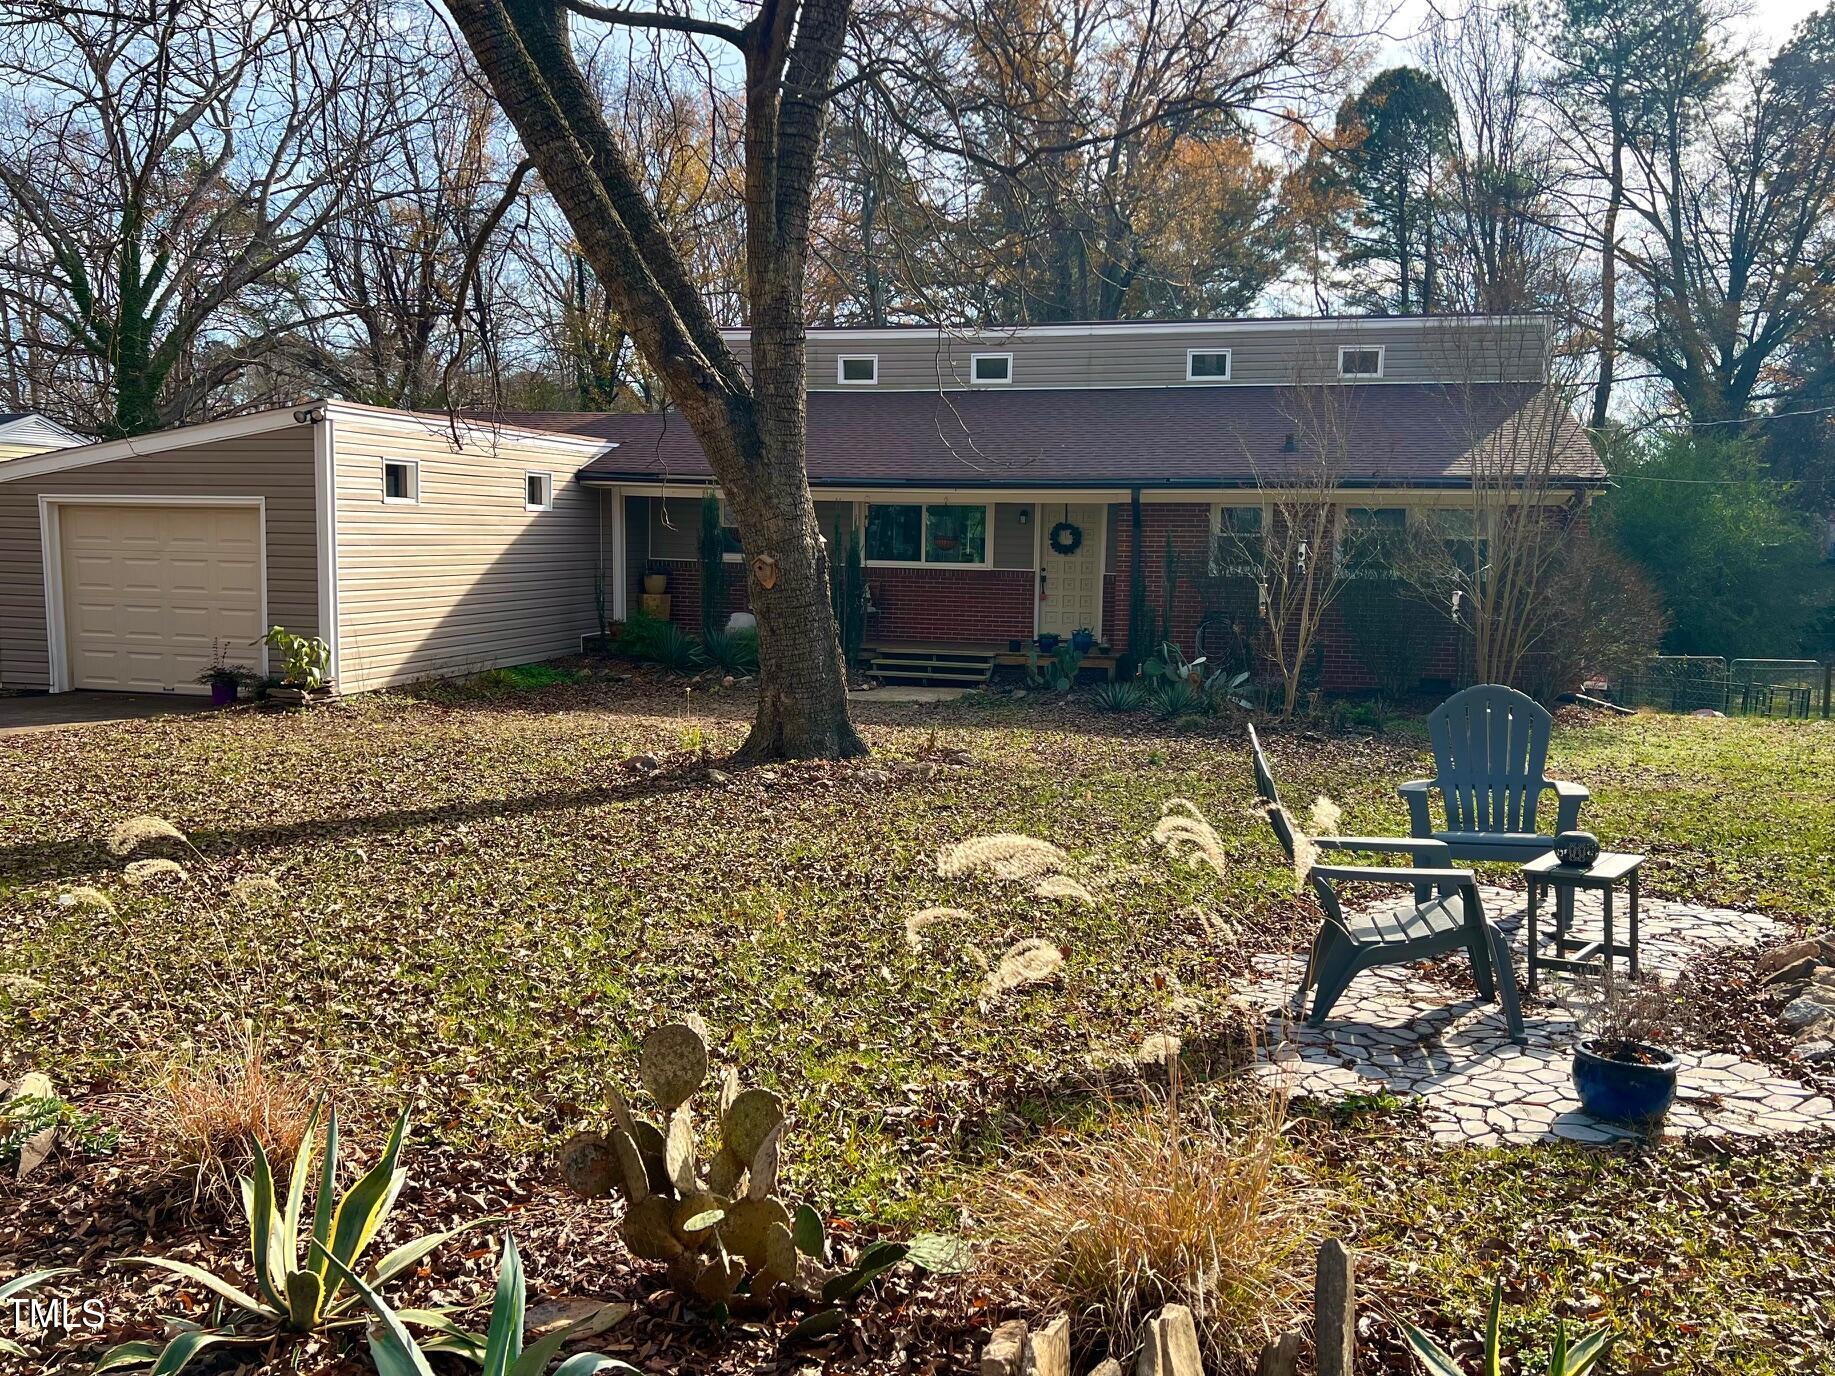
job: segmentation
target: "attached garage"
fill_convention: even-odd
[[[132,503],[66,497],[46,502],[54,551],[46,562],[58,575],[49,606],[62,625],[51,626],[53,648],[63,650],[62,666],[54,664],[52,677],[74,688],[146,692],[206,692],[197,682],[198,665],[211,663],[219,646],[230,659],[246,658],[266,629],[264,499],[228,497],[208,504],[187,498]]]
[[[18,458],[0,466],[0,689],[194,693],[220,645],[228,663],[268,672],[262,633],[272,625],[329,642],[336,687],[349,692],[562,655],[600,628],[602,541],[598,493],[575,482],[574,473],[609,446],[602,440],[333,402],[322,402],[145,436]]]

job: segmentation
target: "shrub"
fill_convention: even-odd
[[[996,1281],[1060,1301],[1072,1312],[1077,1328],[1102,1330],[1110,1353],[1120,1359],[1134,1348],[1148,1317],[1168,1302],[1189,1305],[1197,1319],[1211,1369],[1235,1369],[1238,1345],[1252,1349],[1281,1322],[1300,1286],[1306,1203],[1280,1168],[1286,1105],[1276,1096],[1247,1105],[1242,1121],[1231,1124],[1181,1114],[1175,1060],[1170,1093],[1137,1111],[1114,1111],[1096,1136],[1068,1136],[1048,1142],[990,1181],[970,1205],[988,1242],[986,1266]]]
[[[1140,710],[1147,702],[1146,690],[1140,683],[1133,681],[1112,681],[1100,685],[1092,696],[1092,703],[1098,710],[1119,713],[1127,713]]]
[[[273,625],[260,640],[280,656],[282,663],[280,682],[286,686],[310,691],[325,686],[329,672],[330,650],[326,641],[317,637],[302,637],[289,632],[279,625]]]
[[[699,667],[706,661],[700,644],[678,625],[638,611],[626,620],[619,641],[620,650],[633,659],[684,672]]]
[[[1554,603],[1539,617],[1543,630],[1525,663],[1520,687],[1544,702],[1577,687],[1587,673],[1617,674],[1645,662],[1661,641],[1667,623],[1660,597],[1635,564],[1596,540],[1577,537],[1562,552],[1557,574],[1550,578],[1542,595]]]
[[[716,632],[704,635],[702,645],[706,659],[712,664],[730,674],[741,675],[757,674],[758,669],[758,639],[755,631],[744,629],[726,633]]]

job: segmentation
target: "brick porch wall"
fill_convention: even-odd
[[[964,570],[869,567],[864,571],[875,609],[868,617],[866,632],[869,640],[884,641],[998,643],[1003,647],[1011,639],[1030,640],[1034,629],[1035,574],[1030,570]]]
[[[646,560],[646,570],[666,574],[668,578],[668,592],[671,598],[671,620],[688,631],[698,633],[701,627],[700,588],[701,584],[699,562],[694,560]],[[738,563],[728,563],[729,576],[726,603],[729,612],[746,610],[749,604],[745,567]]]

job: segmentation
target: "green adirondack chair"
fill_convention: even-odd
[[[1308,1025],[1320,1028],[1355,976],[1369,969],[1426,960],[1464,948],[1469,953],[1475,985],[1482,998],[1500,1000],[1510,1035],[1519,1045],[1525,1038],[1508,944],[1498,928],[1485,918],[1473,873],[1453,866],[1449,846],[1435,839],[1360,837],[1313,837],[1321,851],[1408,855],[1409,866],[1313,865],[1308,876],[1326,916],[1312,946],[1300,994],[1313,993]],[[1258,795],[1267,806],[1268,819],[1291,863],[1295,839],[1253,724],[1248,727]],[[1413,897],[1392,905],[1362,905],[1347,915],[1339,891],[1354,884],[1412,888]]]
[[[1525,863],[1552,849],[1556,833],[1577,829],[1579,809],[1591,794],[1582,784],[1545,779],[1543,769],[1552,726],[1551,714],[1524,693],[1502,685],[1484,684],[1458,692],[1431,713],[1427,722],[1436,762],[1436,778],[1405,781],[1397,791],[1409,804],[1412,837],[1443,841],[1456,859]],[[1538,834],[1538,802],[1549,789],[1556,794],[1557,818],[1554,833]],[[1440,793],[1446,814],[1446,828],[1435,830],[1430,811],[1430,793]]]

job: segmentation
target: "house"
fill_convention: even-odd
[[[0,412],[0,463],[22,456],[89,443],[85,437],[36,412],[16,412]]]
[[[1475,466],[1519,463],[1512,446],[1523,416],[1552,413],[1554,486],[1536,499],[1580,502],[1605,476],[1577,422],[1547,408],[1548,322],[1534,317],[1433,317],[1057,325],[957,336],[925,328],[811,330],[807,468],[824,534],[861,532],[872,608],[866,634],[882,669],[977,673],[1046,632],[1126,645],[1130,579],[1138,549],[1156,603],[1165,548],[1178,556],[1172,630],[1189,647],[1208,615],[1198,586],[1219,532],[1259,530],[1278,494],[1303,479],[1324,400],[1345,524],[1409,525],[1471,503]],[[188,692],[220,641],[233,661],[262,667],[254,639],[270,623],[328,639],[339,689],[356,691],[561,654],[633,608],[645,573],[667,575],[674,619],[697,627],[699,506],[713,475],[680,414],[503,413],[458,419],[332,401],[13,460],[0,469],[0,683],[10,688],[130,688]],[[1329,646],[1328,682],[1355,687],[1359,668],[1339,637]],[[744,578],[733,578],[732,608],[744,606]]]

